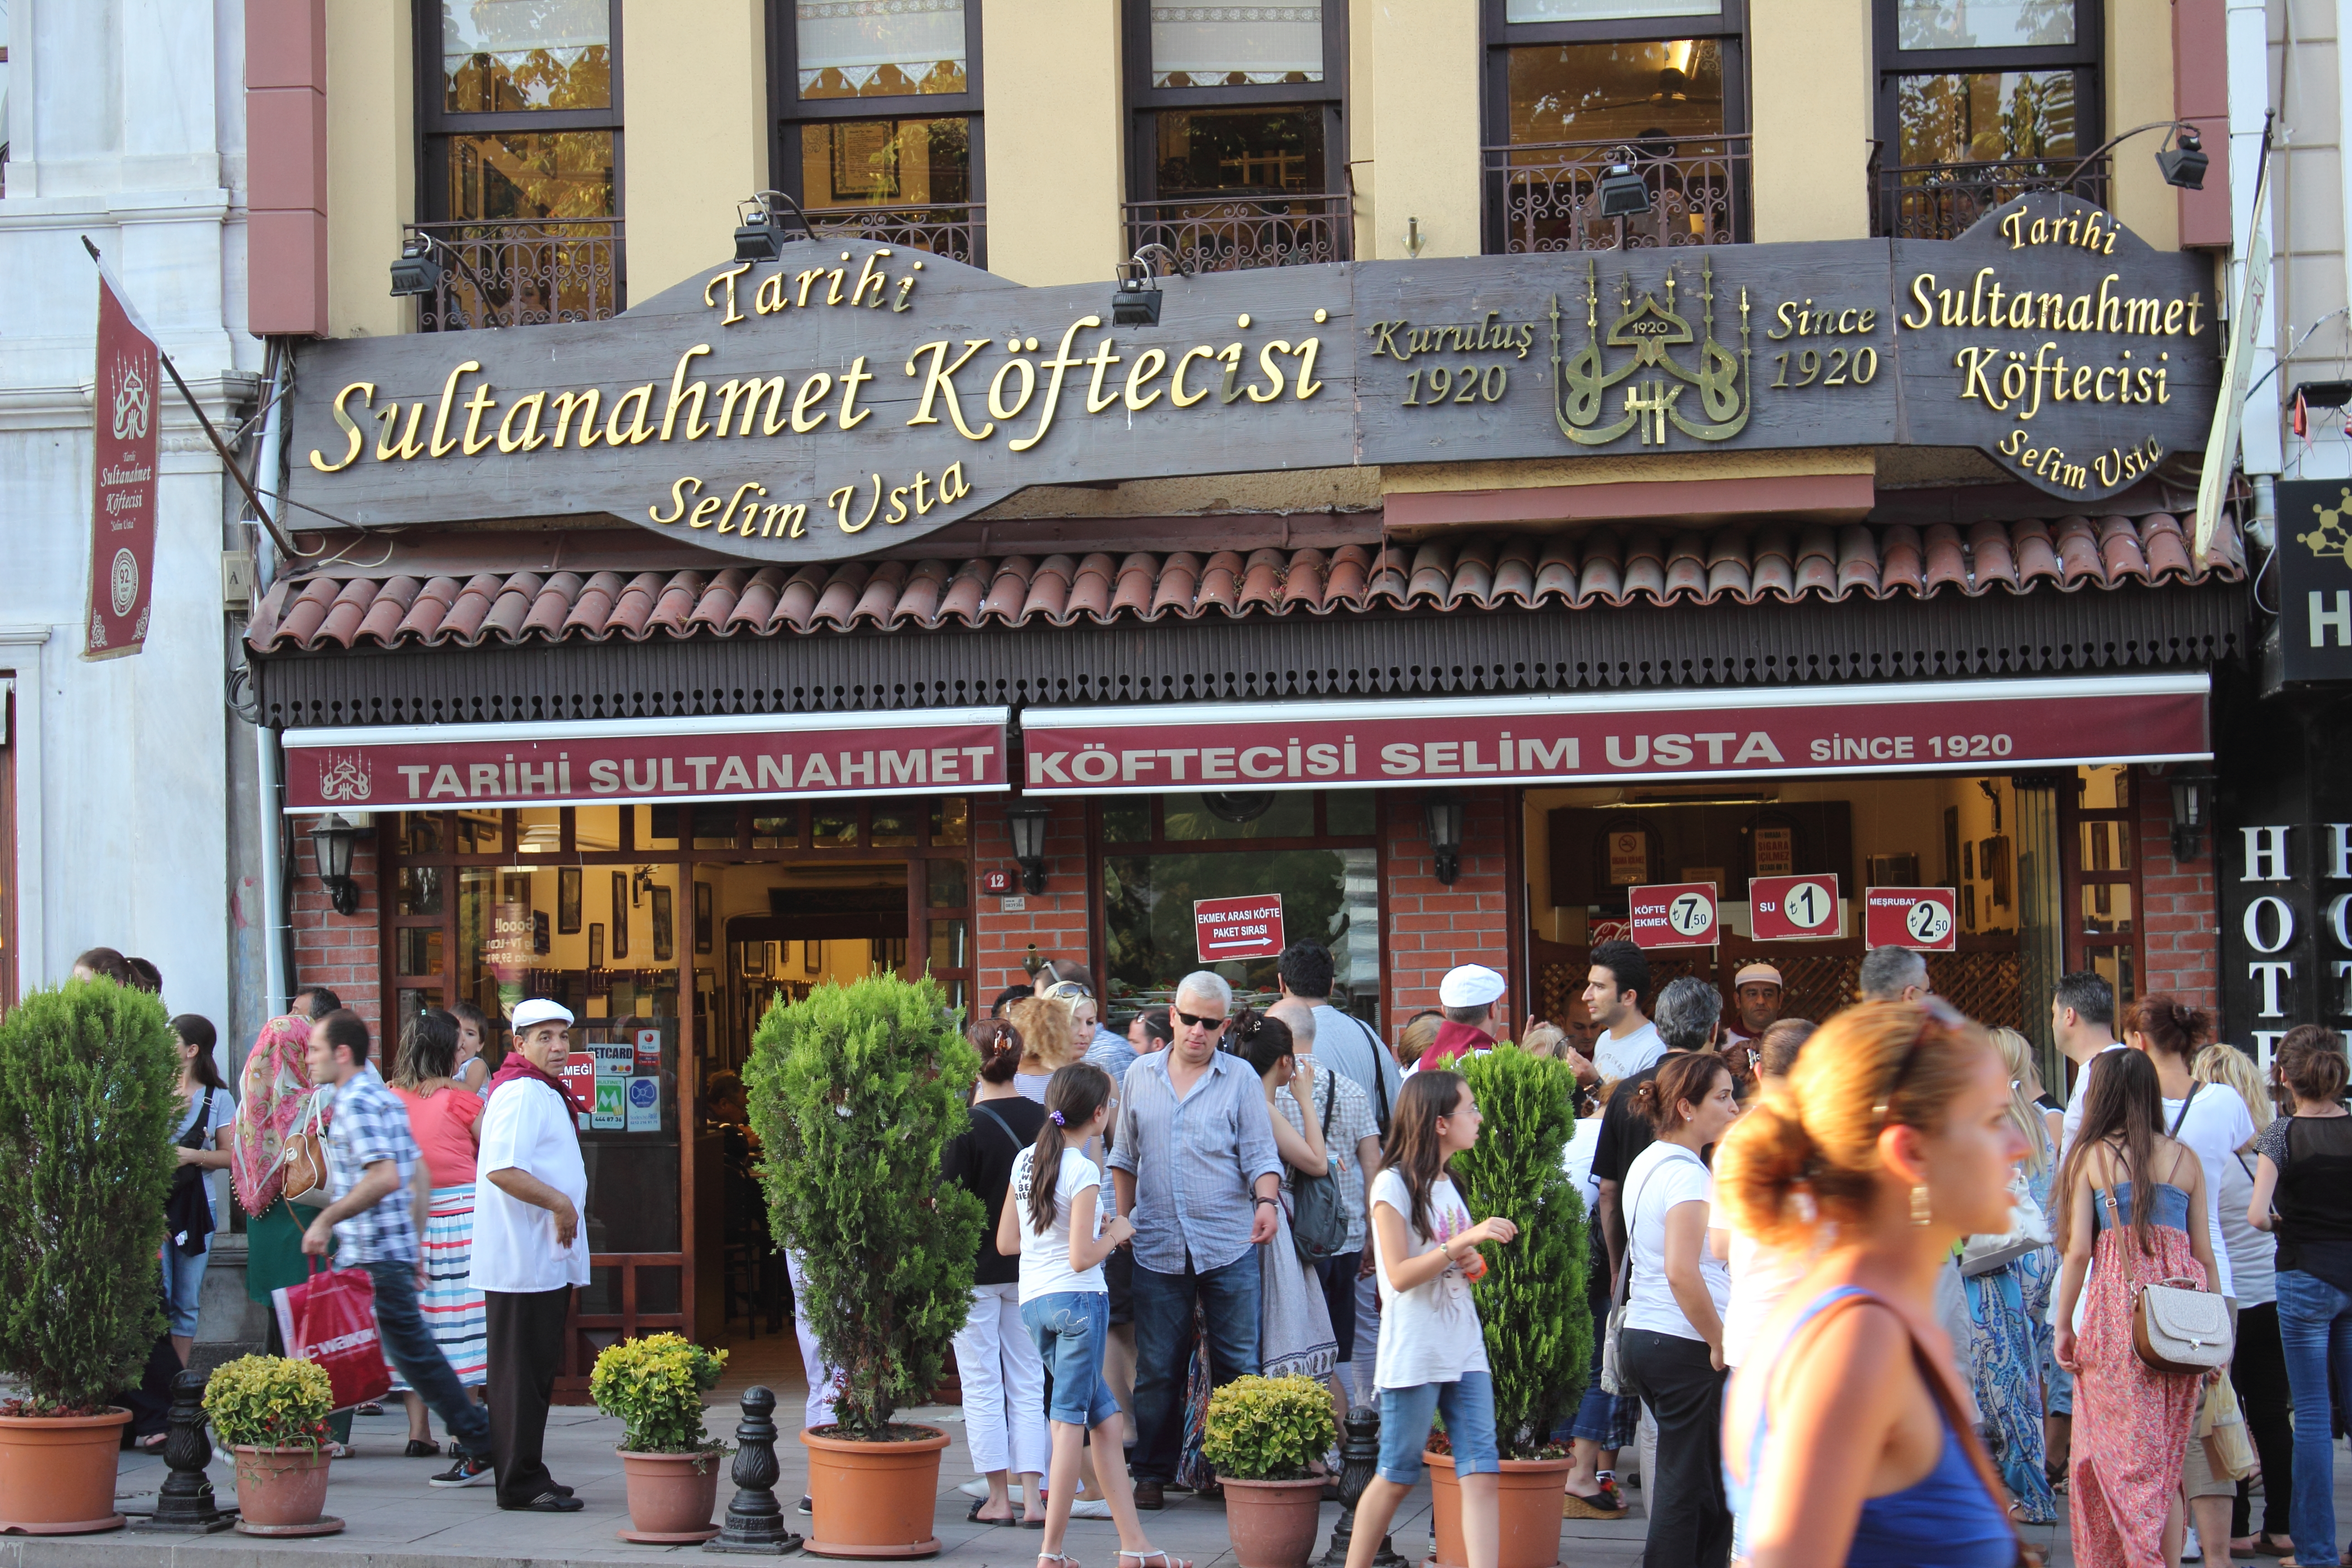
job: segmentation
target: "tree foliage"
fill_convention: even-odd
[[[821,985],[804,1001],[774,1005],[758,1028],[747,1072],[752,1122],[764,1145],[762,1178],[779,1244],[800,1253],[810,1321],[826,1362],[836,1369],[835,1416],[842,1436],[881,1441],[897,1407],[926,1401],[940,1377],[950,1342],[967,1317],[985,1209],[976,1195],[939,1179],[942,1146],[969,1124],[964,1100],[980,1065],[937,983],[877,973],[846,985]]]
[[[158,999],[103,979],[30,994],[0,1026],[0,1372],[25,1388],[36,1406],[100,1406],[109,1390],[134,1384],[163,1325],[159,1296],[159,1256],[174,1159],[171,1144],[178,1112],[178,1055]]]
[[[1580,1196],[1561,1163],[1573,1130],[1573,1073],[1566,1063],[1507,1046],[1453,1064],[1466,1079],[1485,1120],[1477,1144],[1454,1162],[1454,1177],[1474,1216],[1506,1215],[1520,1227],[1516,1242],[1482,1247],[1489,1271],[1475,1289],[1494,1384],[1497,1435],[1505,1458],[1535,1458],[1579,1403],[1589,1377],[1593,1331],[1588,1299],[1587,1224]]]

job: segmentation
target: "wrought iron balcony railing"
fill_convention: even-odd
[[[420,329],[427,332],[607,320],[625,309],[622,219],[540,219],[441,221],[406,226],[406,233],[436,240],[433,254],[444,269],[436,290],[420,300]]]
[[[1189,274],[1342,261],[1352,258],[1352,204],[1345,195],[1269,195],[1124,204],[1127,253],[1131,255],[1150,244],[1164,245]]]
[[[1507,254],[1722,245],[1746,242],[1750,237],[1750,139],[1744,134],[1665,142],[1580,142],[1521,144],[1484,149],[1488,252]],[[1601,216],[1599,183],[1612,164],[1627,163],[1649,190],[1650,210],[1633,217]]]
[[[863,238],[898,247],[921,250],[978,268],[985,268],[985,204],[919,204],[872,207],[824,206],[805,209],[811,226],[821,235]]]
[[[2084,161],[2074,157],[1879,166],[1874,158],[1871,168],[1872,234],[1879,237],[1944,239],[1958,237],[1991,209],[2033,189],[2061,189],[2103,206],[2107,204],[2112,165],[2108,156]]]

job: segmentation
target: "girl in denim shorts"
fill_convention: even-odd
[[[1133,1225],[1123,1216],[1101,1220],[1103,1173],[1080,1149],[1105,1131],[1114,1087],[1104,1070],[1080,1061],[1056,1069],[1045,1087],[1046,1119],[1034,1145],[1015,1156],[995,1240],[999,1253],[1019,1252],[1021,1315],[1051,1379],[1051,1453],[1041,1566],[1077,1568],[1062,1551],[1088,1431],[1097,1488],[1108,1505],[1122,1542],[1117,1568],[1193,1568],[1190,1562],[1150,1548],[1140,1524],[1123,1458],[1123,1416],[1101,1375],[1108,1323],[1108,1295],[1101,1262],[1133,1235]]]
[[[1446,1169],[1453,1157],[1475,1145],[1483,1120],[1465,1079],[1451,1071],[1429,1068],[1405,1080],[1383,1149],[1383,1167],[1370,1189],[1370,1217],[1382,1307],[1377,1360],[1381,1416],[1379,1469],[1359,1501],[1347,1568],[1369,1568],[1399,1503],[1423,1477],[1423,1453],[1434,1415],[1442,1412],[1459,1486],[1466,1568],[1496,1568],[1499,1552],[1498,1459],[1492,1381],[1470,1283],[1486,1272],[1479,1244],[1514,1240],[1518,1227],[1500,1215],[1474,1224]]]

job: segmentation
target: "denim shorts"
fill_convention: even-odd
[[[162,1248],[162,1282],[169,1322],[169,1333],[192,1339],[197,1331],[199,1297],[209,1262],[209,1251],[189,1258],[167,1237]]]
[[[1459,1381],[1381,1390],[1381,1448],[1377,1471],[1381,1479],[1405,1487],[1419,1484],[1425,1473],[1421,1456],[1431,1432],[1433,1416],[1442,1412],[1457,1476],[1499,1473],[1492,1381],[1488,1372],[1464,1372]]]
[[[1022,1303],[1022,1321],[1032,1334],[1052,1386],[1048,1415],[1053,1421],[1090,1428],[1120,1415],[1119,1407],[1101,1375],[1108,1323],[1108,1298],[1104,1292],[1055,1292]]]

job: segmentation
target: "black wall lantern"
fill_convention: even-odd
[[[772,262],[780,258],[783,242],[815,237],[800,203],[785,192],[762,191],[739,205],[739,224],[734,232],[736,261],[752,263]],[[800,232],[792,235],[782,231],[782,215],[775,210],[778,203],[789,208]]]
[[[2174,861],[2183,863],[2202,858],[2202,840],[2210,825],[2212,804],[2213,774],[2202,769],[2192,766],[2175,771],[2168,780],[2171,795],[2171,846]]]
[[[404,240],[399,256],[391,266],[391,295],[395,298],[431,295],[440,287],[445,268],[433,253],[436,243],[430,236],[411,235]]]
[[[311,830],[319,881],[329,891],[335,912],[346,918],[355,914],[359,909],[360,890],[351,875],[354,846],[358,838],[369,829],[354,825],[331,813],[318,819]]]
[[[1029,894],[1042,894],[1047,887],[1045,846],[1050,807],[1045,805],[1022,803],[1008,806],[1007,817],[1014,857],[1023,872],[1024,886]]]
[[[1454,884],[1458,876],[1465,810],[1458,796],[1446,793],[1432,793],[1424,797],[1425,822],[1438,880],[1448,887]]]
[[[1651,211],[1652,199],[1647,181],[1633,168],[1633,152],[1629,146],[1617,149],[1617,156],[1597,183],[1601,216],[1605,219],[1639,216]]]

